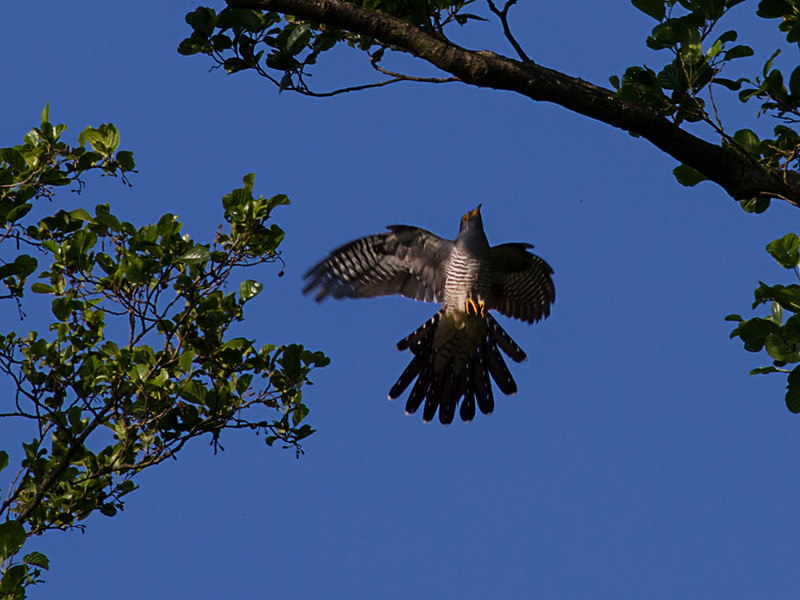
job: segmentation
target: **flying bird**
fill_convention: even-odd
[[[398,350],[410,350],[414,357],[389,392],[389,399],[397,399],[414,382],[406,404],[406,413],[413,414],[423,405],[423,421],[432,421],[438,408],[440,423],[451,424],[460,401],[460,417],[464,422],[473,420],[477,409],[489,415],[494,407],[491,379],[505,395],[516,394],[517,386],[500,351],[517,363],[526,360],[526,354],[492,316],[490,310],[530,323],[546,318],[555,299],[552,268],[542,259],[529,251],[531,243],[512,243],[490,246],[484,231],[479,206],[462,217],[459,232],[454,241],[443,239],[424,229],[405,225],[388,226],[388,232],[357,239],[334,250],[305,274],[304,295],[315,290],[317,303],[327,298],[362,298],[398,294],[416,300],[441,303],[441,309],[434,316],[396,345]]]

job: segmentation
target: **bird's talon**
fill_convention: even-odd
[[[482,318],[485,317],[485,302],[481,300],[477,302],[472,299],[467,299],[465,303],[465,311],[467,315],[472,316],[476,316],[480,315]]]

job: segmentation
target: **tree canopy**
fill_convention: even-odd
[[[14,301],[21,314],[26,308],[26,292],[51,297],[52,324],[44,331],[0,333],[0,371],[11,380],[17,392],[0,417],[20,420],[34,436],[23,445],[25,457],[0,508],[0,561],[3,565],[0,596],[19,599],[50,565],[46,555],[34,550],[19,557],[27,538],[52,530],[74,528],[95,511],[113,517],[122,506],[124,497],[136,488],[135,475],[176,455],[189,440],[209,435],[216,449],[225,430],[244,429],[264,435],[267,446],[279,442],[301,454],[300,442],[314,431],[304,420],[309,411],[301,396],[309,371],[328,362],[322,352],[312,352],[296,344],[255,346],[255,340],[227,335],[233,323],[243,320],[245,305],[264,289],[261,283],[247,278],[231,291],[230,278],[238,271],[281,260],[278,248],[285,234],[271,219],[273,210],[290,202],[285,195],[253,197],[254,174],[244,176],[244,185],[221,199],[225,224],[211,243],[194,242],[173,214],[163,214],[155,224],[137,226],[117,218],[106,203],[87,209],[61,210],[32,223],[26,219],[36,203],[53,198],[57,187],[86,185],[83,177],[95,170],[127,182],[135,166],[132,152],[118,149],[120,134],[111,123],[84,129],[74,147],[61,139],[67,126],[51,124],[47,107],[39,125],[26,134],[22,144],[0,149],[0,221],[4,227],[3,248],[25,248],[0,266],[6,301]],[[9,467],[9,453],[0,449],[0,470]]]

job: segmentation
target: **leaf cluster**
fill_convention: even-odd
[[[192,29],[191,35],[179,43],[178,52],[184,55],[205,54],[229,74],[247,70],[253,70],[276,85],[280,92],[288,90],[308,95],[333,95],[314,92],[309,85],[310,71],[322,55],[343,43],[367,54],[371,65],[380,72],[402,78],[378,66],[388,47],[369,37],[341,30],[329,25],[295,18],[277,13],[227,7],[218,13],[214,9],[202,6],[186,15],[186,21]],[[463,25],[472,20],[486,20],[477,15],[464,12],[464,8],[474,0],[357,0],[354,4],[363,8],[388,13],[444,36],[444,28],[451,23]],[[372,87],[379,84],[362,85],[357,88]]]
[[[729,30],[711,40],[711,34],[716,24],[726,12],[743,0],[689,0],[685,1],[653,0],[632,0],[635,6],[659,22],[646,40],[647,46],[654,50],[668,50],[674,58],[657,73],[648,67],[629,67],[621,79],[615,76],[610,79],[618,97],[634,103],[649,105],[679,123],[683,121],[696,122],[704,119],[705,100],[698,94],[712,83],[735,88],[735,82],[717,76],[726,62],[754,54],[752,49],[744,45],[732,45],[738,37],[737,32]]]
[[[138,226],[116,217],[107,203],[89,209],[60,210],[29,224],[13,209],[53,195],[52,187],[74,181],[89,168],[123,176],[133,165],[133,157],[116,151],[120,137],[113,124],[85,130],[78,140],[93,150],[70,146],[56,137],[66,128],[42,124],[42,135],[27,135],[24,145],[0,150],[8,159],[0,165],[0,178],[6,182],[0,206],[12,206],[5,213],[4,250],[13,255],[19,241],[39,258],[20,253],[0,265],[0,273],[12,299],[21,307],[27,291],[50,298],[51,323],[44,331],[0,331],[0,372],[9,379],[15,391],[0,409],[0,417],[28,423],[33,436],[21,449],[19,468],[0,507],[0,595],[21,598],[48,565],[45,556],[35,553],[16,559],[27,537],[50,530],[77,527],[94,511],[111,517],[124,507],[124,497],[135,489],[135,475],[177,454],[188,441],[206,435],[216,451],[225,430],[244,429],[264,435],[267,446],[277,442],[302,454],[301,442],[315,431],[306,421],[309,410],[302,397],[311,370],[328,364],[327,356],[296,345],[256,345],[255,340],[230,334],[233,326],[244,319],[245,306],[263,290],[263,283],[246,278],[233,290],[229,280],[243,269],[281,261],[279,247],[285,233],[271,221],[273,209],[290,203],[286,196],[254,197],[254,174],[244,176],[243,186],[222,197],[224,221],[212,243],[193,241],[174,214],[165,214],[154,224]],[[9,452],[1,451],[0,470],[9,465]]]
[[[622,78],[615,76],[610,79],[617,96],[632,103],[648,105],[676,122],[704,122],[720,136],[724,148],[747,160],[769,169],[797,170],[800,166],[800,136],[791,125],[796,123],[800,106],[800,66],[787,77],[773,65],[781,50],[776,50],[765,62],[758,76],[733,79],[722,77],[723,70],[735,61],[755,55],[753,49],[745,44],[736,44],[738,34],[734,29],[715,34],[719,21],[742,0],[631,0],[634,6],[658,22],[647,39],[647,46],[656,51],[664,50],[672,54],[672,60],[657,71],[644,66],[629,66]],[[762,101],[756,116],[768,114],[782,121],[774,129],[774,138],[760,139],[751,129],[741,129],[731,133],[724,126],[715,104],[714,92],[720,89],[737,91],[739,100],[743,102],[756,98]],[[800,30],[797,26],[800,4],[793,0],[760,0],[756,14],[765,19],[780,18],[779,30],[786,31],[789,42],[800,40]],[[706,179],[703,174],[685,164],[673,170],[677,180],[683,185],[692,186]],[[744,211],[760,213],[770,206],[767,198],[744,199],[741,204]]]
[[[324,29],[272,12],[226,8],[218,13],[212,8],[200,7],[186,15],[186,21],[192,28],[192,34],[178,45],[178,52],[184,55],[205,54],[213,58],[217,64],[230,74],[245,70],[255,70],[278,85],[280,91],[294,88],[296,83],[302,85],[307,68],[316,62],[321,53],[328,51],[345,38],[344,33],[328,28]],[[270,72],[281,74],[273,76]]]
[[[96,128],[88,127],[80,134],[78,146],[71,146],[60,139],[67,125],[49,123],[49,103],[42,112],[40,126],[32,129],[24,136],[22,144],[0,149],[0,244],[12,239],[16,245],[38,246],[31,241],[20,223],[33,207],[33,202],[42,199],[52,199],[55,188],[73,185],[78,193],[83,185],[82,175],[91,171],[98,171],[107,176],[118,176],[127,184],[127,176],[135,170],[133,154],[125,150],[117,151],[120,140],[119,132],[113,124],[104,124]],[[0,260],[0,277],[7,291],[0,298],[21,298],[26,280],[37,269],[37,258],[27,254],[19,254],[12,260]]]
[[[788,374],[785,400],[789,410],[794,413],[800,413],[800,365],[788,370],[787,365],[800,363],[800,285],[769,285],[762,282],[754,293],[753,309],[768,302],[771,306],[771,314],[763,318],[757,317],[746,320],[737,314],[727,315],[726,320],[736,322],[738,326],[731,332],[731,337],[740,337],[746,350],[752,352],[765,351],[773,360],[772,365],[754,369],[750,375],[780,372]],[[799,281],[798,266],[800,259],[800,239],[795,233],[789,233],[781,238],[771,241],[766,248],[772,257],[785,269],[792,270]],[[792,314],[784,320],[786,313]]]

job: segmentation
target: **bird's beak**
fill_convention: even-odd
[[[475,209],[467,213],[466,218],[466,220],[470,220],[476,217],[480,216],[480,212],[482,204],[479,204]]]

